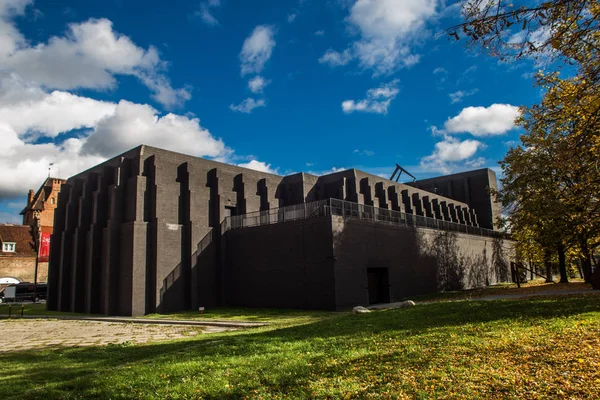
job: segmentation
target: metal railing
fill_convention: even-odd
[[[164,295],[167,291],[180,277],[182,273],[182,263],[179,263],[163,280],[163,284],[159,291],[160,300],[162,301]],[[211,229],[198,244],[195,252],[191,256],[191,265],[195,265],[199,256],[205,249],[209,247],[213,240],[214,232],[211,227]]]
[[[508,238],[506,233],[468,225],[392,210],[375,207],[337,199],[328,199],[319,201],[255,212],[226,218],[221,225],[221,233],[233,229],[273,224],[282,222],[305,219],[318,216],[333,215],[392,224],[427,228],[439,230],[450,231],[481,236]]]
[[[482,236],[508,238],[507,234],[500,232],[469,225],[456,223],[433,218],[370,206],[346,201],[337,199],[330,199],[329,204],[324,207],[328,208],[326,214],[360,219],[371,220],[393,224],[428,228],[440,230],[457,232]]]
[[[228,217],[221,223],[221,232],[226,232],[227,230],[264,225],[268,225],[278,223],[297,220],[306,219],[316,216],[324,216],[325,211],[324,206],[328,205],[329,199],[289,206],[254,212],[246,214]]]

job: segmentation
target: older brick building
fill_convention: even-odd
[[[66,180],[48,177],[37,191],[29,190],[27,204],[20,214],[23,215],[23,225],[33,225],[36,211],[38,212],[43,233],[52,234],[54,223],[54,211],[57,207],[58,197],[62,184],[66,183]]]
[[[57,206],[59,193],[62,185],[66,180],[48,177],[37,191],[29,190],[26,207],[20,212],[23,217],[23,225],[14,225],[10,224],[0,225],[0,262],[0,277],[12,277],[24,282],[34,282],[36,254],[34,231],[33,227],[36,223],[35,218],[39,218],[41,231],[39,233],[41,242],[37,281],[42,283],[47,280],[50,240],[54,224],[54,212]]]
[[[23,282],[33,282],[36,256],[34,241],[33,231],[32,227],[23,225],[0,224],[0,277],[10,277],[15,278]],[[47,282],[48,261],[38,263],[38,282]]]
[[[494,173],[486,169],[472,172],[466,179],[469,195],[461,198],[442,195],[352,169],[318,177],[303,173],[282,177],[142,145],[68,179],[60,191],[51,248],[48,309],[118,315],[137,315],[219,305],[335,309],[396,299],[451,287],[477,287],[507,279],[512,244],[492,229],[496,209],[486,189],[496,185]],[[451,261],[445,253],[455,255]]]

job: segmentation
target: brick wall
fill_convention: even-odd
[[[398,301],[404,298],[443,290],[441,286],[443,275],[454,275],[458,288],[469,289],[509,280],[509,262],[514,259],[514,242],[486,237],[399,225],[389,225],[366,220],[350,219],[332,216],[333,246],[335,257],[336,307],[340,309],[369,304],[367,268],[385,268],[389,277],[390,301]],[[448,271],[450,267],[456,271]]]
[[[11,258],[0,257],[0,277],[12,277],[18,279],[23,282],[34,282],[35,258],[30,257],[24,258],[18,257],[9,257]],[[48,273],[48,263],[44,262],[38,264],[38,282],[46,282]]]

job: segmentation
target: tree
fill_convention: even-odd
[[[462,37],[467,37],[470,45],[479,47],[504,61],[509,61],[526,57],[542,58],[565,63],[574,63],[580,66],[597,57],[598,53],[597,41],[600,7],[597,0],[552,0],[543,2],[521,1],[494,0],[467,0],[461,9],[465,22],[447,29],[446,33],[458,40]]]
[[[513,233],[544,249],[544,258],[548,264],[550,248],[558,254],[562,282],[567,280],[565,253],[576,247],[583,261],[588,280],[593,251],[600,245],[600,170],[598,161],[600,157],[600,34],[599,30],[600,4],[597,0],[556,0],[539,3],[528,2],[521,5],[502,0],[468,0],[463,7],[464,22],[445,31],[456,40],[466,36],[470,46],[478,47],[507,62],[525,58],[535,58],[538,66],[542,67],[536,78],[536,85],[544,89],[544,97],[540,104],[522,108],[518,123],[527,132],[521,136],[521,145],[509,151],[501,164],[505,176],[499,198],[508,211],[508,219]],[[560,78],[559,72],[564,66],[566,78]]]

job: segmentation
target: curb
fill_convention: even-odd
[[[60,315],[23,315],[25,316],[10,317],[10,319],[51,319],[68,320],[91,321],[103,322],[124,323],[132,323],[152,325],[176,325],[199,326],[208,326],[232,328],[248,328],[265,326],[269,325],[268,323],[248,322],[209,321],[193,321],[179,320],[157,319],[128,318],[112,317],[75,317]],[[8,315],[1,315],[0,319],[9,319]]]

